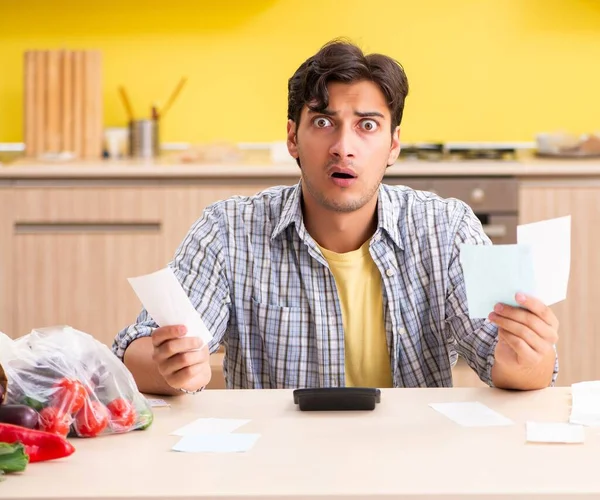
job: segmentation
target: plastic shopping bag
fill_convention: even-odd
[[[7,384],[6,404],[24,404],[39,412],[39,429],[67,436],[88,437],[139,430],[149,427],[153,420],[152,410],[147,400],[138,390],[132,375],[122,362],[103,344],[90,335],[68,326],[59,326],[34,330],[29,334],[14,340],[0,332],[0,362],[6,374]]]

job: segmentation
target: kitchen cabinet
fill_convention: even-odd
[[[14,197],[13,192],[8,186],[0,184],[0,331],[10,335],[12,334],[13,300],[14,291],[12,286],[13,278],[13,250],[12,245]]]
[[[129,277],[151,272],[165,266],[194,221],[208,204],[234,194],[252,194],[267,186],[262,183],[233,184],[228,182],[182,183],[96,183],[64,186],[22,187],[12,190],[0,189],[0,209],[7,207],[2,212],[0,231],[3,243],[0,252],[0,268],[2,276],[0,330],[14,337],[28,333],[33,328],[66,323],[90,334],[109,346],[116,333],[135,319],[140,309],[140,303],[127,281]]]
[[[12,308],[13,312],[11,333],[19,335],[29,332],[32,328],[60,324],[67,324],[93,335],[108,345],[116,330],[129,322],[137,306],[135,297],[127,288],[126,277],[153,271],[162,265],[165,243],[162,233],[165,222],[163,214],[164,194],[157,188],[123,189],[107,187],[91,188],[31,188],[17,189],[12,226],[13,263],[12,268]]]
[[[566,300],[551,306],[560,321],[558,349],[559,359],[559,373],[556,384],[563,386],[581,381],[600,379],[600,366],[597,361],[600,357],[600,317],[596,312],[600,299],[600,254],[597,250],[600,246],[600,178],[564,178],[560,179],[544,178],[520,179],[519,186],[519,225],[563,216],[571,215],[571,270]],[[480,386],[481,382],[463,360],[459,360],[454,372],[456,386]]]
[[[557,385],[567,385],[578,381],[600,379],[600,317],[597,312],[600,302],[600,255],[598,251],[600,244],[600,182],[596,179],[564,180],[540,180],[522,181],[520,189],[520,223],[535,222],[556,217],[571,215],[571,268],[566,300],[551,306],[560,321],[558,349],[560,367]]]
[[[297,168],[281,169],[274,175],[274,167],[265,168],[260,175],[252,172],[253,167],[200,167],[168,167],[124,167],[107,175],[107,167],[51,172],[50,167],[38,167],[22,177],[14,170],[10,179],[0,178],[0,330],[14,337],[28,333],[33,328],[65,323],[91,334],[108,346],[116,333],[134,320],[140,309],[140,304],[126,277],[148,273],[165,266],[192,224],[208,204],[235,194],[251,195],[267,187],[280,184],[289,185],[297,182]],[[596,304],[600,303],[600,260],[596,251],[600,243],[597,229],[600,225],[600,171],[585,177],[575,170],[557,172],[554,164],[548,177],[530,174],[519,178],[518,223],[527,223],[569,214],[572,218],[572,266],[567,300],[552,306],[561,323],[558,348],[561,362],[559,385],[600,378],[600,369],[594,361],[600,357],[600,321],[595,313]],[[405,183],[416,188],[432,189],[433,181],[425,180],[428,170],[404,167],[385,181],[392,183]],[[455,370],[457,386],[481,385],[478,377],[461,361]],[[453,166],[446,166],[444,186],[460,185],[460,176],[449,180]],[[494,177],[490,167],[486,164],[477,172],[469,166],[469,175]],[[516,218],[516,207],[514,213],[494,212],[494,216]],[[216,372],[212,387],[222,386],[221,374]],[[512,231],[513,219],[501,223]],[[222,358],[220,354],[214,357],[216,367]],[[492,226],[500,224],[491,218],[487,223]]]

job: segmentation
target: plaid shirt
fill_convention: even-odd
[[[222,343],[227,348],[223,368],[228,388],[283,388],[344,386],[344,328],[334,278],[320,250],[305,228],[301,207],[301,187],[298,185],[273,187],[251,197],[233,197],[210,205],[191,228],[169,264],[214,337],[209,348],[214,353]],[[370,241],[370,253],[381,274],[386,333],[394,387],[452,387],[452,368],[459,353],[486,384],[492,386],[491,371],[497,340],[497,328],[484,319],[473,320],[468,317],[466,293],[459,257],[459,244],[491,244],[473,211],[463,202],[400,186],[381,185],[378,193],[377,228]],[[157,325],[143,309],[136,322],[117,334],[112,349],[121,360],[128,345],[136,338],[149,335]]]

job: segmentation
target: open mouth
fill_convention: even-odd
[[[352,179],[356,177],[352,175],[347,173],[338,172],[334,172],[332,175],[332,177],[342,179]]]

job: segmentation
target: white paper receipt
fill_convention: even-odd
[[[585,381],[575,383],[571,385],[572,401],[572,407],[569,422],[572,424],[578,424],[586,426],[595,427],[600,426],[600,381]]]
[[[162,407],[170,407],[171,405],[164,400],[162,399],[158,399],[146,398],[146,401],[151,405],[149,406],[158,408]]]
[[[533,265],[536,284],[535,296],[548,306],[566,299],[570,272],[571,248],[571,215],[558,218],[517,226],[517,239],[519,244],[528,245],[533,249]]]
[[[478,402],[453,402],[449,403],[431,403],[429,406],[442,414],[451,420],[462,426],[471,427],[505,426],[514,424],[511,420],[488,407]]]
[[[182,436],[186,436],[199,434],[204,435],[229,433],[250,422],[250,420],[244,419],[232,419],[210,418],[200,418],[172,432],[171,435]]]
[[[584,431],[583,426],[566,423],[559,423],[533,422],[529,421],[526,424],[527,441],[541,443],[584,443]]]
[[[257,434],[196,434],[182,437],[172,448],[173,451],[192,453],[239,453],[249,451],[255,444],[261,435]]]
[[[133,278],[127,279],[145,308],[156,323],[160,326],[185,325],[187,329],[187,335],[200,337],[204,343],[208,344],[212,336],[170,267],[168,267],[153,273]]]

